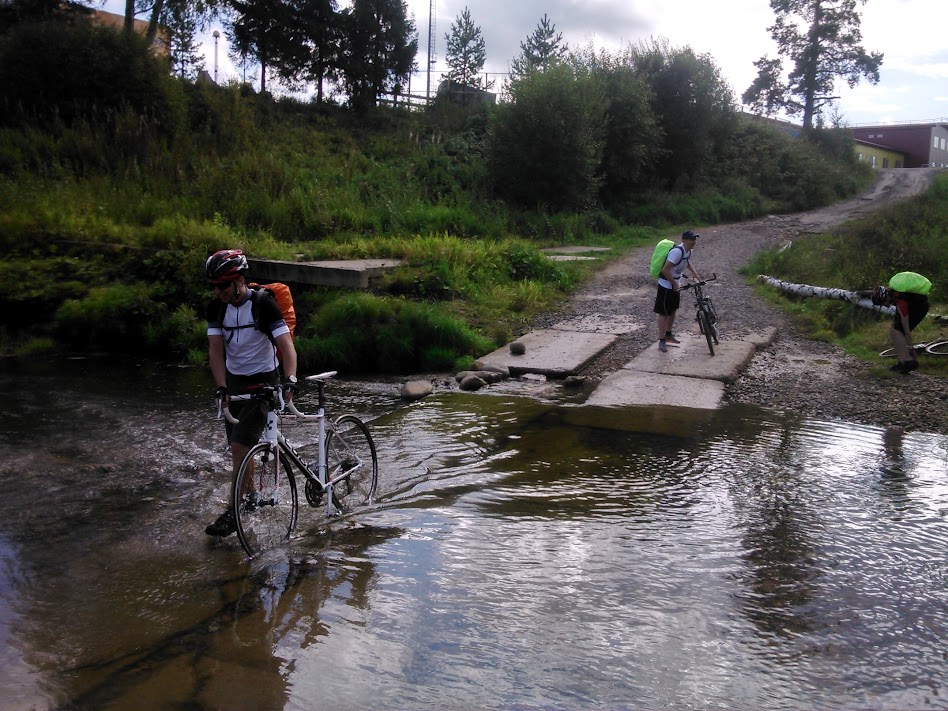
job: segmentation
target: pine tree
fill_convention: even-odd
[[[190,0],[167,0],[163,7],[160,22],[167,28],[170,35],[170,52],[172,72],[182,77],[194,79],[203,67],[203,57],[199,51],[199,45],[195,37],[203,18]]]
[[[555,25],[551,23],[545,14],[532,34],[527,38],[526,43],[520,42],[521,54],[511,62],[511,78],[514,79],[526,76],[535,71],[543,71],[553,64],[563,60],[568,53],[568,45],[564,43],[562,33],[556,33]]]
[[[469,10],[466,6],[462,13],[452,25],[451,32],[444,36],[447,42],[446,55],[449,71],[446,77],[451,84],[470,88],[489,89],[491,84],[479,76],[486,62],[486,44],[479,26],[474,25]]]
[[[836,78],[842,78],[853,88],[863,76],[875,85],[879,80],[879,70],[884,56],[880,53],[867,53],[861,46],[860,16],[856,11],[857,2],[865,4],[866,0],[769,0],[776,15],[775,23],[769,30],[778,47],[778,54],[792,63],[792,69],[785,83],[780,79],[782,64],[780,60],[764,57],[757,61],[758,76],[742,96],[742,101],[756,112],[769,114],[779,108],[791,115],[803,114],[803,129],[812,129],[815,115],[819,114],[821,107],[837,98],[832,95]]]
[[[285,0],[227,0],[234,12],[230,26],[231,51],[235,58],[245,55],[256,58],[260,65],[260,93],[267,92],[267,73],[270,68],[279,73],[283,70],[284,58],[295,55],[293,39],[287,28],[293,27],[293,7]]]
[[[322,103],[324,96],[324,80],[333,74],[339,63],[341,32],[336,0],[294,0],[296,18],[296,28],[302,34],[300,64],[304,80],[316,83],[316,102]]]

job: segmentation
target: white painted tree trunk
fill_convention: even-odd
[[[782,291],[805,297],[817,297],[845,301],[854,305],[871,310],[883,315],[893,316],[896,309],[892,306],[875,306],[870,299],[862,296],[855,292],[836,288],[829,288],[800,284],[789,283],[766,275],[758,275],[758,280]]]

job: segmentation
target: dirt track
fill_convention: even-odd
[[[715,300],[723,340],[774,326],[779,330],[774,345],[759,352],[738,382],[728,387],[727,398],[731,401],[756,404],[815,416],[881,426],[899,426],[909,430],[948,433],[948,389],[944,380],[926,375],[923,368],[907,376],[896,376],[846,355],[841,349],[801,338],[785,316],[757,298],[736,270],[759,250],[775,247],[802,234],[820,232],[925,191],[939,171],[935,169],[880,170],[878,180],[865,195],[821,210],[785,216],[770,216],[752,221],[702,229],[693,264],[702,276],[716,272],[719,280],[709,292]],[[651,251],[651,246],[632,252],[595,275],[559,312],[544,314],[530,328],[546,327],[563,318],[594,315],[636,315],[642,327],[625,336],[584,370],[583,374],[596,379],[618,369],[657,340],[652,309],[656,287],[646,271]],[[683,306],[674,330],[686,332],[692,328],[691,306]]]

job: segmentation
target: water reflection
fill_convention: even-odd
[[[337,407],[373,418],[382,475],[382,500],[367,514],[331,525],[309,511],[288,549],[248,563],[233,539],[213,543],[200,532],[226,491],[226,456],[199,377],[165,372],[126,378],[149,396],[147,408],[114,378],[85,388],[58,375],[36,373],[54,407],[36,409],[15,378],[0,376],[0,389],[16,416],[1,434],[0,487],[0,641],[6,641],[0,686],[15,708],[141,708],[145,698],[156,708],[259,708],[659,708],[918,708],[938,705],[948,687],[943,640],[948,636],[948,572],[943,551],[948,532],[948,441],[944,436],[809,420],[798,415],[735,407],[714,413],[655,408],[616,410],[576,407],[509,395],[443,394],[406,406],[388,384],[347,382],[333,389]]]
[[[365,615],[371,605],[369,592],[375,565],[365,556],[369,548],[401,535],[401,531],[367,526],[336,531],[320,540],[309,539],[307,557],[301,558],[287,551],[275,552],[265,559],[237,565],[228,578],[201,582],[194,571],[176,582],[189,586],[188,599],[176,599],[174,609],[162,614],[155,607],[169,602],[149,598],[154,594],[163,595],[167,590],[141,591],[136,602],[144,617],[136,623],[135,636],[106,655],[102,649],[87,649],[83,654],[92,660],[63,670],[70,690],[65,704],[81,708],[140,708],[141,699],[163,698],[162,707],[176,704],[200,708],[245,708],[250,690],[253,708],[282,709],[290,697],[289,678],[299,651],[312,647],[329,634],[329,625],[319,613],[331,600],[350,609],[350,619]],[[171,633],[153,638],[145,645],[140,643],[162,629]],[[323,546],[334,553],[314,556],[312,551]],[[178,627],[182,619],[191,619],[187,627]],[[162,619],[173,611],[174,619]]]

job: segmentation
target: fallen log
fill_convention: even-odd
[[[874,311],[881,315],[893,316],[895,312],[894,306],[880,306],[873,304],[870,298],[864,293],[835,288],[830,288],[786,282],[766,275],[758,275],[758,280],[782,291],[804,297],[817,297],[844,301],[860,307]]]

